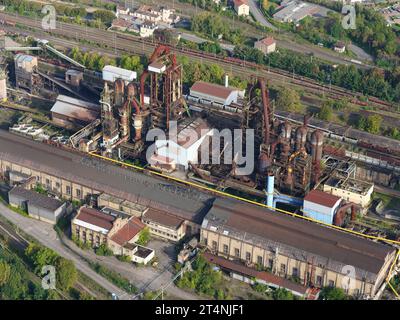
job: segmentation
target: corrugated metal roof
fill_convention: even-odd
[[[97,210],[90,208],[82,207],[79,212],[77,216],[74,219],[82,221],[93,225],[107,230],[111,230],[113,226],[113,223],[116,218],[113,216]]]
[[[121,68],[109,65],[108,65],[103,68],[103,74],[109,72],[107,73],[111,73],[116,76],[123,79],[123,80],[132,81],[137,78],[137,74],[136,72]]]
[[[374,279],[384,264],[387,256],[395,251],[392,247],[363,238],[297,218],[274,212],[268,209],[256,207],[233,200],[226,200],[218,198],[205,218],[204,228],[220,233],[227,232],[230,237],[265,248],[273,252],[278,248],[279,252],[299,260],[311,262],[313,258],[316,265],[320,264],[333,271],[340,272],[345,265],[351,265],[358,269],[357,277],[366,277],[370,279]]]
[[[26,202],[27,200],[29,204],[34,205],[38,207],[54,211],[61,207],[63,204],[62,202],[58,200],[36,192],[34,191],[25,189],[21,187],[15,187],[8,193],[12,196],[17,196],[24,199]]]
[[[150,208],[144,215],[144,220],[148,219],[148,220],[156,222],[160,224],[168,227],[172,227],[176,229],[178,229],[180,225],[185,221],[175,216],[170,215],[169,213],[158,210],[152,209]]]
[[[93,121],[99,117],[100,113],[100,106],[81,100],[62,95],[58,95],[56,103],[52,106],[51,112],[57,114],[89,123]]]
[[[321,205],[326,207],[333,208],[341,198],[331,194],[329,194],[319,190],[312,190],[305,196],[304,201],[308,201],[317,204]]]
[[[199,93],[213,97],[215,97],[226,100],[232,92],[237,91],[237,89],[216,84],[204,82],[202,81],[198,81],[193,84],[193,85],[190,90],[192,95],[192,91],[193,93],[195,92]]]

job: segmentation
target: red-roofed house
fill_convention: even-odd
[[[274,52],[276,49],[276,42],[274,38],[272,37],[267,37],[255,42],[254,46],[255,48],[260,50],[261,51],[265,54],[268,54]]]
[[[118,229],[114,232],[110,233],[108,237],[108,247],[112,250],[115,255],[126,256],[130,257],[131,261],[142,264],[146,264],[153,259],[155,254],[154,250],[135,244],[138,241],[141,231],[147,226],[136,217],[129,218],[129,220],[122,228]]]
[[[234,8],[238,15],[239,16],[249,16],[249,6],[247,0],[235,0],[233,1],[234,5]]]
[[[87,243],[96,248],[104,244],[116,255],[130,256],[131,261],[142,264],[146,264],[153,259],[155,254],[154,250],[135,244],[139,240],[140,233],[146,226],[139,218],[123,214],[119,215],[116,211],[111,210],[108,212],[86,207],[81,207],[76,215],[71,222],[72,237],[84,243]]]
[[[333,224],[333,219],[335,215],[340,207],[342,202],[342,198],[324,192],[319,190],[313,190],[308,193],[304,199],[303,209],[305,217],[306,216],[322,222],[329,224]]]
[[[72,237],[84,243],[89,243],[93,247],[97,247],[101,245],[107,243],[107,237],[109,233],[113,228],[115,222],[118,218],[109,214],[102,212],[92,208],[85,207],[81,207],[79,210],[77,215],[72,219],[71,223],[71,227]]]

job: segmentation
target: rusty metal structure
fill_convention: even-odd
[[[185,112],[187,110],[185,101],[182,94],[182,65],[178,64],[176,59],[176,55],[170,52],[170,47],[160,45],[156,48],[149,60],[148,68],[142,74],[140,78],[140,104],[143,111],[145,108],[145,94],[146,80],[150,75],[150,99],[149,103],[150,117],[148,124],[149,128],[158,128],[164,130],[168,130],[170,121],[174,120],[178,121],[182,119]]]

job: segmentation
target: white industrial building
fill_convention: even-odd
[[[222,105],[229,105],[233,103],[237,103],[240,92],[238,88],[229,87],[227,82],[225,86],[220,85],[201,81],[196,81],[190,89],[190,93],[189,100],[197,99],[199,103],[216,103]]]
[[[339,208],[342,202],[342,198],[324,192],[319,190],[313,190],[308,193],[304,199],[303,211],[305,216],[328,224],[333,224],[333,219]]]
[[[187,170],[190,162],[196,164],[199,162],[199,149],[201,145],[206,139],[208,137],[213,135],[214,130],[210,129],[206,121],[200,118],[196,118],[194,119],[189,119],[178,125],[177,132],[177,140],[171,137],[168,139],[160,139],[155,142],[155,153],[150,160],[150,163],[155,166],[160,165],[168,166],[182,170]]]
[[[103,76],[103,80],[106,81],[113,83],[118,79],[121,79],[127,82],[131,82],[137,78],[137,73],[134,71],[129,70],[109,65],[108,65],[103,68],[102,72]]]

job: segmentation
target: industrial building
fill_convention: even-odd
[[[176,216],[172,215],[168,212],[155,209],[149,209],[143,216],[142,221],[148,226],[151,233],[152,234],[158,237],[164,238],[172,241],[177,242],[183,238],[186,234],[190,234],[192,232],[186,232],[185,227],[185,220]]]
[[[63,95],[59,95],[55,103],[51,109],[52,120],[57,124],[63,127],[75,128],[76,127],[81,127],[93,122],[100,116],[100,106],[95,104]]]
[[[201,240],[212,253],[249,263],[249,266],[261,263],[266,267],[273,267],[274,273],[280,277],[296,275],[307,285],[321,286],[326,285],[341,286],[343,275],[341,269],[346,265],[352,265],[356,267],[357,287],[349,294],[374,295],[382,283],[395,254],[395,250],[391,247],[312,223],[247,204],[232,200],[227,201],[189,188],[185,188],[103,162],[0,131],[0,170],[2,175],[7,177],[11,171],[37,177],[37,181],[46,185],[47,178],[53,192],[57,191],[65,198],[81,200],[93,195],[98,197],[104,194],[109,196],[102,201],[111,202],[116,199],[115,207],[124,202],[148,207],[149,216],[144,213],[143,222],[152,228],[151,221],[159,227],[166,227],[170,230],[180,230],[180,235],[197,234],[201,232]],[[107,232],[112,229],[113,220],[99,219],[105,222],[100,224],[90,220],[84,222],[92,224],[103,229]],[[100,233],[99,239],[94,236],[95,244],[104,241]],[[162,232],[171,232],[164,230],[157,235],[168,239]],[[162,214],[154,214],[152,209],[156,210]],[[166,220],[170,216],[175,218]]]
[[[190,89],[190,94],[189,98],[198,99],[199,102],[207,103],[216,103],[222,105],[229,105],[232,103],[237,103],[239,93],[238,89],[220,85],[216,84],[209,83],[201,81],[196,81]]]
[[[97,206],[105,204],[119,210],[127,210],[136,214],[145,213],[148,208],[152,208],[166,212],[185,221],[183,234],[198,234],[202,220],[207,210],[208,204],[212,197],[205,194],[200,194],[196,191],[173,185],[167,182],[163,183],[154,177],[148,176],[101,161],[78,154],[69,152],[56,147],[33,141],[0,130],[0,173],[8,178],[10,171],[37,177],[37,183],[41,184],[54,194],[66,199],[81,201],[87,201],[92,195],[98,197]],[[31,144],[32,148],[26,148]],[[157,216],[153,220],[158,221]],[[163,221],[159,220],[161,226]]]
[[[113,83],[118,79],[121,79],[127,82],[131,82],[137,78],[137,73],[134,71],[132,71],[109,65],[108,65],[103,68],[102,72],[103,76],[103,80],[108,82]]]
[[[26,189],[20,186],[15,186],[8,194],[9,200],[9,204],[15,208],[19,208],[25,211],[33,218],[53,224],[57,223],[58,219],[64,215],[66,211],[66,204],[54,198],[35,192],[35,191]]]
[[[303,209],[304,215],[313,219],[329,224],[333,224],[333,220],[341,204],[342,200],[341,198],[324,192],[319,190],[312,190],[305,196],[304,201]]]
[[[370,241],[344,232],[322,227],[314,223],[298,219],[282,214],[278,214],[268,209],[253,207],[237,201],[217,199],[203,221],[201,232],[201,242],[214,254],[226,259],[239,261],[248,266],[260,265],[271,270],[273,274],[283,278],[292,277],[298,278],[301,284],[317,287],[330,286],[342,287],[343,280],[347,275],[345,267],[349,265],[355,267],[355,284],[347,293],[354,296],[373,297],[384,281],[389,268],[395,256],[395,249],[390,246]]]
[[[72,219],[71,224],[71,231],[72,237],[83,243],[89,243],[93,247],[98,247],[103,244],[107,244],[107,238],[108,234],[112,229],[114,225],[114,221],[117,219],[116,217],[91,208],[81,207],[78,212],[76,216]]]
[[[292,23],[297,23],[306,17],[311,16],[315,14],[319,11],[318,7],[312,4],[300,1],[295,0],[291,1],[285,1],[283,5],[281,4],[282,8],[277,12],[273,15],[274,19],[280,22]]]
[[[31,93],[38,93],[38,88],[40,88],[42,84],[41,78],[37,75],[35,71],[37,70],[38,66],[38,61],[37,57],[29,55],[23,54],[16,54],[14,58],[15,71],[16,81],[16,88],[22,88],[27,90]]]
[[[169,166],[172,169],[188,170],[190,163],[195,164],[199,163],[199,149],[204,141],[209,142],[207,138],[213,135],[213,131],[203,119],[199,118],[192,119],[188,119],[185,121],[180,122],[177,128],[177,137],[171,137],[167,140],[161,139],[156,140],[155,147],[156,149],[154,154],[151,159],[156,165],[164,164],[164,168]]]
[[[136,242],[139,239],[140,233],[145,227],[139,218],[130,216],[123,213],[105,209],[101,211],[87,207],[81,207],[76,215],[71,222],[71,234],[76,240],[89,244],[93,247],[98,247],[103,244],[107,246],[115,255],[120,255],[129,256],[131,261],[136,263],[147,264],[154,256],[154,250],[137,245]]]
[[[346,179],[339,176],[331,176],[323,185],[323,191],[342,198],[349,202],[354,203],[365,209],[370,205],[374,188],[374,184],[363,181],[357,179],[349,178]]]

